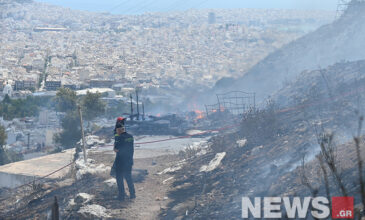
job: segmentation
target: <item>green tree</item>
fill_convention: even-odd
[[[105,112],[106,105],[101,99],[101,94],[99,93],[93,93],[87,92],[86,96],[83,97],[81,103],[81,105],[83,113],[83,118],[88,121],[90,121],[97,117],[101,115]]]
[[[76,110],[76,106],[77,102],[76,92],[68,88],[60,88],[57,92],[55,99],[56,105],[56,109],[61,112],[65,112],[72,111]]]
[[[0,125],[0,165],[3,165],[11,162],[7,155],[7,154],[3,147],[5,145],[7,137],[7,135],[4,127]]]
[[[41,99],[38,97],[27,96],[25,99],[10,99],[7,95],[0,104],[0,113],[6,121],[7,120],[11,120],[15,118],[37,116],[39,112],[39,106],[42,106]]]
[[[59,133],[54,135],[54,141],[59,144],[64,148],[72,148],[81,138],[80,118],[77,112],[78,111],[69,111],[61,121],[62,131]]]
[[[8,94],[7,93],[4,97],[3,101],[2,102],[6,104],[10,104],[11,102],[11,100]]]

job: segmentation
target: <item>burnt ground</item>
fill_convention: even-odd
[[[323,180],[316,157],[320,151],[317,136],[322,133],[333,132],[335,136],[336,154],[338,169],[350,196],[355,196],[355,205],[359,205],[360,201],[359,185],[356,154],[353,142],[352,135],[356,134],[360,115],[364,114],[365,98],[364,94],[365,76],[363,70],[365,66],[365,61],[338,63],[326,69],[309,72],[304,72],[297,82],[290,84],[275,96],[274,102],[269,103],[265,110],[254,111],[244,116],[239,129],[235,131],[217,136],[211,139],[212,144],[208,153],[203,156],[192,156],[182,170],[175,172],[174,190],[169,192],[169,196],[174,200],[168,204],[168,209],[160,215],[160,219],[241,219],[241,200],[243,196],[255,197],[260,196],[312,196],[311,191],[302,183],[300,171],[301,161],[304,155],[307,163],[305,171],[311,185],[318,190],[318,195],[326,196]],[[218,168],[209,172],[199,172],[200,167],[209,164],[216,154],[222,152],[227,152],[225,157]],[[330,186],[331,196],[342,196],[332,176],[328,175]],[[242,147],[235,141],[247,139],[246,145]],[[364,139],[361,143],[362,158],[365,158]]]
[[[107,188],[103,182],[111,177],[107,174],[97,175],[87,175],[80,180],[75,182],[72,178],[66,178],[62,180],[49,182],[41,184],[37,190],[30,189],[30,188],[10,194],[10,199],[0,202],[0,219],[46,219],[50,214],[52,204],[54,200],[54,196],[57,196],[59,204],[61,219],[87,219],[75,210],[70,210],[67,206],[72,198],[79,193],[87,193],[95,196],[90,203],[101,205],[107,209],[111,219],[156,219],[161,210],[165,209],[167,204],[170,200],[166,197],[167,193],[170,189],[170,184],[161,184],[168,175],[161,176],[156,174],[170,165],[176,160],[176,156],[170,155],[166,155],[155,158],[136,159],[134,169],[140,169],[147,170],[148,175],[137,178],[135,185],[137,198],[134,200],[128,200],[124,202],[119,202],[116,197],[117,193],[116,188]],[[112,154],[105,154],[96,153],[88,155],[98,163],[102,163],[110,166],[114,158]],[[98,217],[89,217],[86,218],[98,219]]]

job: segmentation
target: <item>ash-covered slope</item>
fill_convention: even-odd
[[[352,1],[345,13],[339,19],[328,25],[323,26],[312,33],[308,34],[272,53],[256,65],[241,78],[232,80],[228,84],[226,79],[224,84],[218,81],[215,88],[217,91],[228,90],[234,88],[245,91],[256,92],[259,98],[265,98],[281,87],[285,83],[294,80],[302,71],[316,69],[320,67],[325,67],[344,60],[349,61],[359,60],[365,58],[365,43],[364,39],[365,33],[365,2]],[[218,84],[231,85],[227,88]]]
[[[301,182],[301,176],[299,170],[303,156],[309,161],[307,173],[311,185],[318,189],[318,195],[326,196],[325,186],[321,179],[320,171],[315,166],[320,149],[318,142],[319,136],[330,131],[334,132],[338,155],[338,169],[343,171],[343,182],[350,195],[355,197],[355,204],[360,204],[358,174],[356,164],[356,153],[352,139],[352,135],[356,134],[360,115],[364,114],[365,92],[365,60],[350,62],[340,62],[325,69],[303,72],[297,80],[281,89],[272,99],[277,100],[283,100],[281,107],[271,103],[268,108],[244,115],[239,130],[217,136],[211,139],[209,147],[205,152],[200,152],[196,155],[186,159],[186,165],[180,170],[175,173],[174,181],[175,190],[168,196],[176,201],[169,203],[169,207],[162,215],[163,220],[185,216],[185,219],[241,219],[242,197],[273,196],[311,196],[310,190]],[[217,168],[209,172],[201,171],[202,167],[212,162],[216,156],[224,152],[225,156]],[[330,183],[331,196],[341,196],[333,176],[328,176]]]

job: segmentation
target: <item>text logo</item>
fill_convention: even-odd
[[[305,219],[309,213],[313,218],[320,219],[328,218],[330,215],[329,199],[325,197],[303,197],[305,198],[295,197],[291,198],[287,197],[265,197],[263,198],[257,197],[252,200],[247,197],[242,197],[242,218],[252,218],[276,219],[286,217],[284,218],[294,219],[298,218]],[[353,209],[354,197],[332,197],[332,219],[345,218],[353,218]]]
[[[352,197],[332,197],[332,218],[335,219],[353,218],[354,208],[354,198]]]

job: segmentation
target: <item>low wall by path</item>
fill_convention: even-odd
[[[40,157],[22,161],[12,163],[0,166],[0,187],[4,187],[13,188],[33,180],[44,176],[57,170],[71,162],[74,154],[74,149],[70,149],[60,153],[52,154]],[[54,179],[63,177],[69,172],[70,166],[64,169],[47,177],[49,179]]]
[[[20,175],[16,174],[12,174],[0,172],[0,188],[3,187],[10,188],[14,188],[28,182],[32,181],[34,178],[35,177]]]

